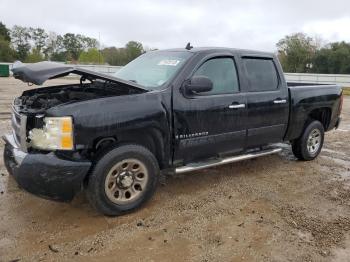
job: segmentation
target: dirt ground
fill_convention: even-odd
[[[300,162],[294,158],[289,145],[284,145],[282,153],[261,158],[177,176],[167,176],[152,200],[141,209],[131,214],[113,218],[103,216],[95,212],[89,205],[83,193],[71,203],[60,203],[44,200],[31,195],[19,189],[12,177],[6,171],[1,157],[0,166],[0,261],[155,261],[349,261],[350,257],[350,98],[346,98],[342,115],[343,119],[340,129],[327,133],[324,148],[319,158],[311,162]],[[0,82],[0,135],[10,131],[9,106],[13,98],[28,87],[17,80],[2,78]],[[2,156],[4,142],[0,141],[0,151]],[[65,82],[72,80],[59,80]]]

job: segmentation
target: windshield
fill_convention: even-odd
[[[114,76],[128,81],[132,81],[139,84],[143,86],[149,90],[159,89],[159,87],[171,79],[175,74],[182,66],[188,58],[192,55],[190,52],[176,51],[152,51],[146,53],[132,61],[130,63],[123,67],[114,74]]]

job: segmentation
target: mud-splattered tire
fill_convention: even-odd
[[[113,216],[121,215],[125,213],[130,212],[138,208],[151,198],[155,191],[157,186],[159,175],[159,167],[156,159],[152,153],[143,146],[135,145],[123,145],[109,151],[100,158],[96,163],[89,178],[87,189],[87,197],[92,206],[104,215]]]
[[[321,151],[323,145],[324,139],[324,128],[322,124],[316,120],[312,120],[314,121],[310,121],[299,138],[293,141],[292,142],[292,149],[293,153],[299,160],[308,161],[315,159]]]

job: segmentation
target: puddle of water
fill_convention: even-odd
[[[338,151],[326,148],[322,148],[322,152],[327,152],[332,154],[336,154],[344,156],[346,156],[348,155],[343,152]]]
[[[348,160],[344,160],[339,158],[322,155],[321,157],[324,158],[326,158],[340,165],[344,170],[342,171],[338,171],[336,174],[340,176],[343,179],[350,179],[350,161]],[[329,150],[332,151],[334,150]]]
[[[328,158],[340,165],[344,166],[344,167],[349,169],[350,167],[350,162],[349,160],[345,160],[333,157],[323,156],[324,157]]]
[[[342,122],[340,126],[339,125],[339,129],[336,130],[338,131],[350,131],[350,124]]]

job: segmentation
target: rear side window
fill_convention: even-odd
[[[245,58],[243,58],[243,63],[247,73],[247,77],[249,82],[248,91],[252,92],[267,91],[272,91],[277,89],[279,82],[277,73],[276,68],[272,59]]]
[[[209,78],[213,83],[213,89],[208,92],[202,93],[199,95],[209,95],[220,94],[235,93],[239,92],[239,84],[235,64],[232,58],[214,58],[207,61],[199,67],[199,69],[195,72],[194,76],[205,76]]]

